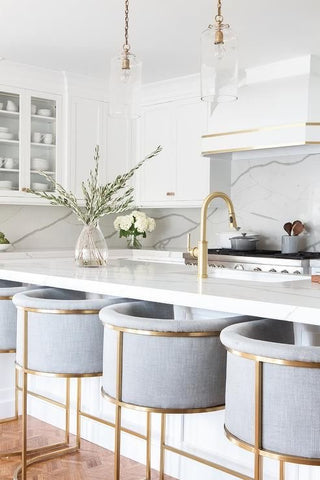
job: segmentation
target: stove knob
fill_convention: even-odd
[[[269,270],[269,272],[276,273],[276,269],[273,268]]]
[[[219,263],[218,268],[224,268],[226,267],[222,264],[220,264]]]
[[[261,272],[262,271],[261,268],[257,267],[256,267],[252,270],[256,272]]]
[[[301,272],[297,270],[293,272],[293,274],[300,275],[301,275]]]
[[[282,270],[281,273],[286,274],[290,273],[286,270]]]
[[[234,267],[234,269],[239,270],[244,270],[244,266],[241,264],[236,264]]]
[[[217,266],[213,263],[208,265],[210,266],[208,267],[214,268]]]

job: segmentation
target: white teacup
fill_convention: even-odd
[[[15,112],[19,110],[18,109],[16,103],[11,100],[8,100],[7,103],[6,110],[9,111]]]
[[[4,167],[8,169],[14,169],[16,165],[16,160],[12,158],[4,158]]]
[[[36,143],[40,143],[42,139],[43,135],[41,132],[33,132],[32,137],[33,142]]]
[[[47,133],[42,136],[43,138],[43,143],[48,144],[52,144],[53,140],[53,134],[49,133]]]
[[[37,110],[37,105],[33,104],[31,104],[31,114],[34,115],[36,114]]]

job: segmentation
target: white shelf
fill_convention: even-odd
[[[41,172],[51,175],[55,175],[55,172],[53,171],[42,171]],[[39,175],[42,173],[38,173],[41,171],[36,170],[31,170],[30,172],[34,174],[39,174]]]
[[[19,140],[14,140],[4,139],[0,139],[0,143],[11,144],[17,144],[17,145],[19,144]]]
[[[1,116],[17,117],[21,114],[20,113],[18,110],[17,112],[4,110],[0,110],[0,116]]]
[[[44,121],[55,122],[56,118],[52,116],[47,116],[35,115],[31,115],[31,118],[37,120]]]
[[[47,147],[52,148],[56,146],[55,144],[51,144],[39,143],[31,142],[31,146],[36,146]]]
[[[4,168],[0,168],[0,171],[3,172],[9,172],[7,173],[11,172],[12,174],[12,172],[17,173],[19,172],[19,169],[14,169]]]

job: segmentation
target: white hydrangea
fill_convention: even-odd
[[[138,232],[143,233],[147,231],[148,229],[148,218],[143,216],[138,216],[140,217],[137,217],[135,222],[135,226],[138,231]]]
[[[122,216],[118,216],[114,221],[114,228],[119,231],[120,230],[128,231],[133,225],[139,234],[143,234],[146,232],[151,232],[155,229],[156,223],[154,219],[148,216],[143,212],[135,210],[128,215]]]
[[[114,228],[117,230],[128,230],[131,226],[133,222],[133,219],[131,215],[126,215],[124,216],[120,216],[115,219],[114,224]]]
[[[147,216],[144,212],[138,211],[134,211],[130,214],[137,219],[138,218],[146,218]]]

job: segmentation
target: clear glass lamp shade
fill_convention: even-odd
[[[112,59],[110,66],[110,75],[109,90],[110,100],[109,115],[113,117],[124,118],[129,118],[131,119],[140,117],[142,112],[141,107],[141,89],[142,67],[142,62],[137,60],[134,54],[129,53],[128,56],[130,63],[130,69],[124,69],[122,67],[123,55]]]
[[[224,26],[223,30],[223,43],[219,44],[215,44],[216,27],[211,25],[201,34],[201,100],[213,103],[219,103],[238,100],[238,60],[237,39],[235,35],[229,27]]]

